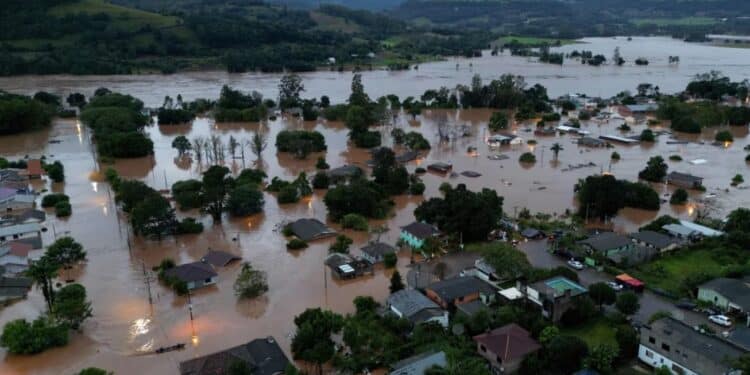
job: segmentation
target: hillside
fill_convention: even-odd
[[[76,74],[115,74],[159,71],[168,73],[181,70],[221,68],[236,72],[249,71],[313,70],[327,63],[332,56],[337,66],[386,64],[399,67],[440,55],[471,54],[473,50],[486,46],[490,39],[488,35],[472,35],[444,30],[435,34],[431,28],[414,29],[406,23],[384,15],[330,5],[311,10],[295,10],[254,0],[187,0],[183,2],[162,2],[174,5],[179,4],[179,8],[157,12],[108,3],[103,0],[38,0],[31,5],[20,0],[10,0],[0,11],[0,21],[7,31],[0,35],[0,75],[69,73]],[[367,57],[371,52],[377,54],[375,59]],[[120,0],[134,3],[140,0]]]
[[[707,33],[750,33],[750,20],[743,16],[750,12],[750,2],[743,0],[408,0],[389,14],[404,20],[415,21],[422,25],[445,26],[479,29],[488,29],[503,34],[508,34],[570,38],[601,35],[666,34],[682,37],[701,36]]]

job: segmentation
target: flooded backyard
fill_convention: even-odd
[[[170,143],[178,134],[192,138],[218,135],[226,144],[231,136],[243,143],[259,130],[268,136],[268,147],[259,163],[247,148],[244,160],[227,158],[226,164],[236,174],[243,168],[262,167],[270,177],[293,178],[302,170],[313,176],[317,157],[322,155],[333,168],[351,163],[365,168],[370,153],[347,143],[348,130],[341,123],[283,118],[262,123],[215,124],[212,119],[198,118],[189,125],[146,127],[154,146],[154,156],[117,161],[112,165],[97,162],[87,128],[75,120],[55,120],[51,129],[0,138],[0,156],[10,159],[45,156],[65,163],[66,182],[45,187],[69,195],[74,212],[68,219],[58,219],[49,211],[44,235],[45,245],[68,233],[83,244],[88,254],[87,264],[63,273],[86,287],[93,305],[94,317],[85,323],[82,333],[71,334],[71,344],[33,356],[15,356],[0,352],[0,374],[68,374],[93,365],[120,373],[163,374],[177,372],[179,362],[244,343],[254,338],[274,335],[289,356],[294,317],[309,307],[322,307],[344,313],[353,312],[352,299],[367,294],[382,302],[387,297],[391,270],[376,267],[375,275],[348,281],[334,280],[323,263],[332,239],[314,242],[305,250],[288,252],[278,224],[307,216],[327,220],[322,190],[296,204],[279,205],[275,197],[265,192],[265,213],[238,219],[228,218],[216,226],[208,216],[200,218],[206,226],[204,233],[150,242],[130,236],[126,217],[115,207],[112,188],[103,179],[103,171],[112,166],[125,178],[140,179],[156,189],[166,189],[179,179],[198,178],[205,165],[180,159]],[[718,218],[739,206],[750,206],[750,190],[730,187],[732,176],[747,172],[744,147],[748,144],[748,127],[730,127],[736,141],[726,145],[712,145],[717,128],[708,129],[701,135],[660,135],[656,144],[617,145],[613,148],[589,148],[578,146],[573,135],[534,136],[532,124],[516,124],[508,131],[524,139],[524,144],[494,148],[485,143],[490,134],[486,126],[492,110],[428,110],[415,119],[401,113],[394,125],[381,128],[385,145],[393,145],[389,134],[393,126],[422,133],[433,148],[406,166],[410,172],[436,161],[451,163],[456,176],[427,173],[421,177],[427,187],[424,197],[401,196],[394,198],[395,207],[387,219],[369,224],[389,226],[381,240],[395,244],[400,227],[414,221],[413,211],[423,199],[438,195],[440,183],[465,183],[470,189],[492,188],[505,198],[504,211],[511,216],[524,208],[557,216],[576,209],[572,186],[581,178],[605,172],[633,181],[651,156],[661,155],[671,170],[705,177],[706,193],[691,193],[691,203],[685,206],[662,205],[660,212],[624,208],[612,224],[617,231],[631,231],[664,213],[687,219],[706,209]],[[395,72],[377,71],[364,73],[365,86],[373,97],[393,92],[400,96],[419,95],[426,89],[468,83],[475,72],[490,80],[504,73],[524,74],[529,82],[547,85],[551,97],[573,91],[606,96],[652,81],[665,92],[682,90],[692,75],[718,69],[736,81],[750,76],[750,50],[700,47],[665,38],[636,38],[632,41],[593,38],[585,44],[562,47],[567,51],[584,48],[609,56],[617,44],[629,61],[643,54],[653,62],[647,67],[621,67],[555,66],[528,62],[523,58],[505,56],[422,64],[418,71]],[[90,92],[102,86],[139,97],[149,106],[159,106],[165,95],[216,98],[223,83],[245,91],[256,89],[273,98],[280,76],[216,73],[179,73],[171,76],[45,77],[0,78],[0,89],[22,93],[46,90],[55,93]],[[219,270],[218,284],[192,293],[193,322],[190,318],[188,300],[159,284],[151,268],[168,256],[180,263],[199,260],[210,249],[232,252],[268,274],[269,292],[259,299],[238,302],[232,287],[240,266],[236,264]],[[329,151],[298,160],[274,149],[275,136],[283,129],[316,130],[324,134]],[[303,75],[306,96],[329,95],[334,103],[348,97],[351,73],[317,72]],[[0,325],[17,318],[33,318],[46,310],[40,290],[33,289],[28,299],[0,310]],[[583,121],[582,128],[593,136],[622,134],[616,129],[622,122]],[[449,126],[468,125],[471,135],[449,142],[439,142],[438,126],[446,122]],[[159,355],[147,354],[158,347],[187,342],[186,350]],[[353,254],[371,238],[367,233],[346,231],[354,240]],[[517,161],[523,152],[534,152],[537,163],[524,166]],[[402,252],[397,266],[402,275],[407,274],[410,254]],[[653,186],[666,199],[673,188],[659,184]],[[678,67],[666,64],[669,54],[682,57]],[[563,147],[556,161],[550,147],[557,142]],[[639,135],[646,125],[633,125],[629,135]],[[459,173],[474,171],[482,175],[472,179]],[[621,161],[610,162],[613,150],[621,154]],[[668,161],[669,155],[681,155],[683,162]],[[671,136],[688,144],[667,144]],[[492,160],[487,156],[505,154],[506,160]],[[706,164],[690,164],[694,159],[706,159]],[[197,211],[177,214],[196,216]],[[37,182],[37,191],[46,188]]]

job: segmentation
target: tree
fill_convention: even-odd
[[[583,363],[584,367],[595,370],[602,374],[608,374],[612,372],[612,365],[614,360],[618,354],[618,349],[616,346],[609,344],[600,344],[592,348]]]
[[[178,150],[178,154],[181,157],[188,151],[192,148],[192,146],[190,142],[185,136],[181,135],[176,137],[173,141],[171,145],[173,149],[174,148]]]
[[[654,142],[655,140],[655,136],[652,130],[648,129],[645,129],[641,132],[640,137],[640,141],[645,142]]]
[[[53,347],[57,347],[66,345],[68,341],[68,327],[64,325],[59,325],[45,317],[40,317],[30,323],[24,319],[11,321],[6,324],[0,337],[0,346],[7,348],[9,353],[18,354],[36,354]]]
[[[356,296],[353,302],[355,306],[357,315],[361,315],[370,313],[374,313],[379,305],[371,296]]]
[[[670,204],[676,205],[680,205],[686,203],[688,199],[688,194],[686,190],[682,188],[679,188],[675,190],[670,199]]]
[[[664,160],[661,156],[656,156],[650,158],[645,169],[639,172],[639,178],[647,181],[654,182],[661,182],[665,178],[667,174],[668,166]]]
[[[715,137],[715,141],[723,143],[733,142],[733,138],[732,134],[728,131],[724,130],[726,131],[721,131],[716,133]]]
[[[502,130],[507,129],[509,124],[508,117],[505,113],[501,112],[495,112],[491,115],[488,126],[491,131],[498,131]]]
[[[80,109],[79,110],[83,108],[86,104],[86,98],[83,94],[79,93],[70,93],[66,100],[68,104],[72,107],[76,107]]]
[[[64,182],[65,179],[64,168],[63,164],[59,161],[55,161],[51,164],[44,165],[44,169],[48,176],[52,181],[57,183]]]
[[[526,256],[526,254],[518,250],[508,243],[500,242],[495,242],[484,244],[472,244],[467,247],[467,250],[480,253],[485,261],[494,268],[495,272],[500,279],[510,281],[527,276],[531,270],[531,266]]]
[[[370,218],[381,218],[385,216],[389,208],[386,195],[379,186],[369,181],[362,179],[356,179],[347,184],[341,184],[329,189],[324,197],[324,202],[328,210],[329,215],[336,221],[340,220],[345,214],[355,213]]]
[[[201,195],[202,187],[202,182],[194,179],[176,181],[172,186],[172,195],[175,201],[179,205],[179,209],[186,210],[203,207],[203,199]]]
[[[282,77],[278,87],[279,91],[279,102],[280,108],[285,109],[291,108],[299,106],[301,100],[300,95],[304,90],[301,77],[296,74],[287,74]]]
[[[620,294],[615,302],[615,306],[619,311],[625,315],[632,315],[636,313],[640,308],[640,304],[638,298],[636,294],[632,292],[625,292]]]
[[[554,160],[557,161],[559,152],[563,150],[563,147],[558,143],[554,143],[550,148],[553,153],[554,157]]]
[[[539,343],[544,347],[550,344],[554,339],[560,335],[560,331],[558,327],[552,325],[544,328],[539,335]]]
[[[45,253],[45,256],[54,263],[66,268],[76,263],[86,259],[86,253],[83,249],[83,246],[71,237],[63,237],[56,240],[53,244],[49,246]]]
[[[308,309],[293,320],[297,328],[296,333],[292,339],[291,348],[294,359],[301,360],[315,364],[320,375],[322,375],[322,364],[327,362],[332,359],[335,353],[335,345],[331,337],[332,334],[340,332],[343,327],[343,318],[339,315],[329,311],[325,311],[318,308]]]
[[[338,235],[335,241],[329,248],[329,253],[336,253],[349,254],[349,246],[353,243],[352,239],[344,235]]]
[[[255,155],[258,160],[262,160],[262,153],[267,146],[267,139],[266,135],[260,132],[254,132],[253,136],[250,144],[251,150]]]
[[[257,213],[262,212],[265,201],[263,193],[259,191],[256,185],[250,184],[246,184],[235,187],[229,194],[227,201],[227,208],[231,215],[236,216],[248,216]]]
[[[519,158],[519,162],[531,164],[536,162],[536,158],[534,154],[530,152],[524,152]]]
[[[600,282],[589,285],[589,295],[592,300],[598,305],[600,309],[605,305],[610,305],[616,302],[617,296],[615,291],[610,286],[603,282]]]
[[[57,277],[57,272],[60,266],[51,259],[43,255],[39,260],[32,262],[26,272],[27,276],[31,278],[37,286],[37,287],[41,289],[49,311],[53,310],[54,299],[55,295],[53,287],[53,278]]]
[[[114,375],[114,373],[106,370],[94,367],[90,367],[80,371],[77,375]]]
[[[234,284],[234,290],[236,295],[240,298],[246,298],[251,299],[259,296],[268,291],[268,285],[266,279],[266,273],[262,271],[254,269],[248,261],[243,264],[239,274]]]
[[[227,196],[233,183],[231,176],[229,176],[230,172],[227,167],[215,165],[206,170],[203,175],[203,190],[202,194],[204,199],[204,208],[212,217],[215,222],[221,222],[224,209],[226,202]]]
[[[74,329],[78,329],[81,325],[83,321],[92,316],[91,302],[86,301],[86,290],[81,284],[69,284],[57,291],[55,302],[53,306],[53,314],[56,320]]]
[[[361,74],[355,73],[353,76],[351,86],[351,93],[349,99],[349,104],[359,106],[365,106],[369,104],[370,100],[369,96],[365,93]]]
[[[638,353],[639,341],[636,330],[632,326],[625,324],[616,327],[615,337],[619,350],[619,357],[624,361],[626,361],[636,357]]]
[[[403,283],[402,278],[398,270],[395,270],[391,277],[390,281],[390,285],[389,289],[391,294],[404,289],[406,287]]]
[[[130,221],[135,235],[154,236],[160,239],[164,235],[173,233],[177,223],[175,212],[168,200],[162,196],[157,194],[150,194],[139,203],[135,207],[130,213]]]
[[[572,373],[580,369],[582,361],[588,354],[588,347],[586,343],[578,337],[566,335],[560,335],[551,340],[547,348],[547,354],[551,363],[555,364],[556,369],[563,373],[567,374]]]

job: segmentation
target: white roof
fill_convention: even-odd
[[[713,237],[720,236],[724,234],[722,231],[715,230],[711,228],[701,225],[697,224],[693,222],[684,220],[680,220],[680,224],[685,227],[689,228],[690,230],[698,232],[704,236],[709,237]]]
[[[505,289],[498,292],[499,294],[503,296],[509,300],[515,300],[523,297],[522,293],[515,287]]]
[[[699,165],[707,163],[707,160],[703,159],[697,159],[689,161],[689,163],[695,165]]]
[[[22,234],[37,232],[41,231],[41,225],[38,223],[29,223],[25,224],[12,225],[0,227],[0,237],[4,237]]]
[[[680,224],[667,224],[661,228],[671,233],[675,233],[682,236],[689,236],[697,233],[697,232],[691,229]]]
[[[14,198],[15,202],[30,203],[34,203],[36,196],[32,194],[16,194]]]
[[[351,266],[347,264],[343,264],[338,267],[340,271],[341,271],[344,273],[351,273],[355,271]]]

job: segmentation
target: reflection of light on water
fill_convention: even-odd
[[[531,151],[532,153],[535,152],[536,145],[534,144],[529,144],[530,153]]]
[[[417,166],[420,166],[422,164],[423,160],[422,158],[418,157],[415,161]]]
[[[252,228],[253,224],[252,226],[252,221],[250,220],[248,220],[247,226],[248,228]]]
[[[694,214],[695,209],[695,205],[691,203],[689,203],[688,206],[688,215],[691,216]]]
[[[141,352],[150,352],[154,350],[154,338],[150,339],[145,343],[139,347],[136,351]]]
[[[731,143],[730,141],[726,141],[725,143],[724,141],[724,148],[730,148],[728,147],[732,144]]]
[[[310,196],[310,197],[307,203],[308,211],[311,213],[313,213],[313,206],[314,196]]]
[[[92,184],[92,188],[94,192],[98,192],[98,182],[94,181],[92,181],[91,184]]]
[[[200,341],[198,336],[196,335],[192,335],[191,340],[192,345],[194,346],[198,346]]]
[[[103,207],[102,205],[102,210],[104,215],[107,216],[108,216],[108,209],[106,205],[104,205]]]
[[[79,141],[79,143],[83,143],[82,135],[81,122],[77,120],[76,123],[76,128],[77,134]]]
[[[131,341],[137,337],[143,335],[147,334],[150,330],[150,326],[151,320],[148,318],[141,318],[134,320],[130,327],[130,335]]]

